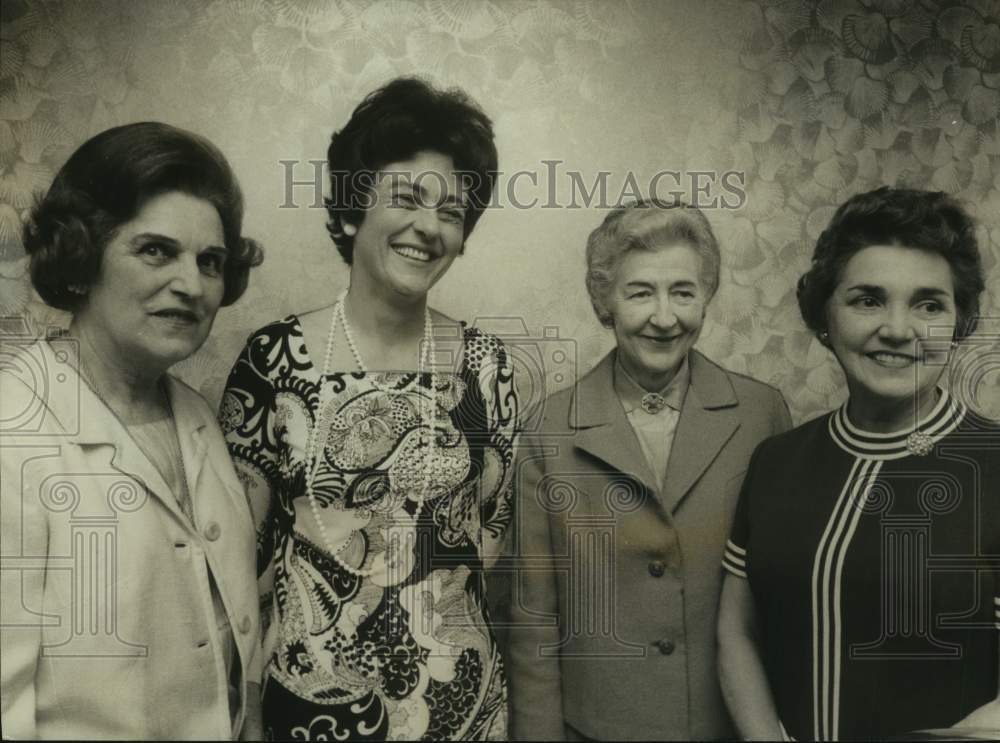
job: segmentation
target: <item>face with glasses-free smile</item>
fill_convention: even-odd
[[[368,208],[360,225],[347,225],[345,230],[355,234],[351,284],[372,287],[411,299],[423,297],[446,272],[461,251],[464,243],[465,199],[451,157],[437,152],[421,151],[411,159],[389,164],[382,168]]]
[[[701,278],[702,259],[693,247],[683,242],[676,242],[652,250],[632,249],[623,255],[616,270],[607,302],[607,308],[612,317],[620,362],[632,378],[649,391],[658,391],[668,384],[697,339],[703,323],[708,297]]]
[[[852,400],[860,405],[866,401],[874,405],[903,401],[915,396],[931,405],[934,399],[932,392],[947,364],[957,319],[953,277],[948,261],[936,253],[899,245],[875,245],[861,249],[849,259],[827,304],[828,344],[845,372]]]
[[[98,279],[88,290],[85,305],[75,314],[74,323],[110,358],[128,359],[144,368],[163,370],[193,354],[206,340],[223,297],[224,283],[223,271],[227,255],[221,219],[211,202],[178,191],[172,191],[149,198],[133,219],[120,226],[104,250]]]

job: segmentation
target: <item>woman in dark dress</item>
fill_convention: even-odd
[[[956,344],[975,330],[984,278],[972,221],[953,199],[941,193],[883,188],[853,197],[840,207],[818,242],[810,271],[799,282],[799,301],[803,316],[844,370],[850,395],[844,406],[761,444],[748,470],[724,564],[726,571],[719,618],[720,674],[730,711],[743,737],[830,740],[887,737],[923,729],[954,727],[1000,734],[997,621],[1000,610],[1000,427],[977,416],[939,385]]]
[[[456,258],[490,198],[497,161],[490,120],[459,91],[440,92],[418,80],[399,79],[366,97],[343,129],[333,135],[328,155],[332,183],[328,228],[337,249],[350,267],[350,288],[331,304],[272,323],[252,335],[231,373],[221,408],[221,421],[258,522],[258,571],[265,621],[264,726],[273,739],[500,739],[506,736],[506,690],[502,664],[488,620],[483,570],[494,562],[510,514],[508,484],[518,407],[506,351],[499,340],[429,309],[427,294]],[[446,342],[455,361],[439,365]]]

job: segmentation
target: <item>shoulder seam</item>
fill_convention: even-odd
[[[301,327],[301,322],[296,314],[292,313],[285,317],[268,323],[247,334],[248,339],[253,338],[266,331],[272,328],[297,324]]]
[[[729,376],[744,380],[751,383],[765,387],[783,396],[783,394],[778,387],[770,383],[739,372],[732,371],[720,366],[725,372]]]

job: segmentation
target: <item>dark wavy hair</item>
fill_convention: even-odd
[[[199,135],[159,122],[140,122],[108,129],[88,140],[70,156],[43,197],[39,197],[24,227],[24,246],[29,255],[32,283],[44,301],[56,308],[73,312],[83,305],[87,295],[70,291],[70,285],[92,286],[99,274],[103,252],[121,225],[133,219],[150,198],[176,190],[207,201],[217,209],[222,225],[227,256],[223,270],[224,289],[222,305],[234,303],[247,288],[250,268],[263,262],[263,250],[254,240],[242,236],[243,196],[227,160],[213,144]]]
[[[818,335],[827,329],[826,306],[839,280],[842,270],[852,256],[863,248],[875,245],[895,245],[927,251],[942,256],[950,266],[954,283],[957,318],[954,340],[958,341],[975,332],[979,313],[979,297],[985,286],[984,273],[972,218],[953,197],[941,192],[885,187],[853,196],[839,207],[818,240],[813,254],[811,268],[798,280],[797,295],[800,311],[807,326]]]
[[[398,78],[369,94],[355,110],[347,124],[332,135],[327,157],[331,181],[331,196],[325,199],[328,216],[327,229],[341,256],[349,266],[353,259],[353,235],[345,234],[344,223],[360,226],[380,169],[391,163],[410,159],[421,151],[433,151],[450,157],[465,183],[468,202],[464,222],[464,238],[468,237],[492,198],[498,160],[491,119],[460,89],[439,90],[419,78]]]

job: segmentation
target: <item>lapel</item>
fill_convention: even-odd
[[[207,423],[199,413],[201,409],[199,396],[184,384],[167,373],[167,387],[179,442],[188,489],[192,502],[192,512],[196,511],[199,500],[196,496],[206,463],[207,445],[204,434]]]
[[[614,349],[576,384],[571,402],[569,417],[570,427],[577,429],[574,443],[576,447],[599,459],[622,473],[630,476],[642,483],[650,492],[657,493],[655,479],[646,461],[637,437],[614,390],[613,383],[613,367],[615,354]]]
[[[212,412],[201,395],[171,375],[167,375],[168,385],[193,509],[197,524],[214,517],[210,514],[225,502],[222,494],[227,491],[230,504],[235,504],[240,511],[246,514],[248,528],[252,534],[254,529],[243,488],[232,466],[231,459]],[[221,518],[217,512],[214,518]]]
[[[665,477],[662,503],[672,513],[739,427],[738,399],[726,372],[695,350],[688,356],[691,367],[691,379],[675,435]]]
[[[134,441],[120,421],[75,370],[75,366],[57,361],[50,344],[76,357],[75,341],[55,340],[40,344],[51,368],[62,368],[71,378],[63,388],[74,394],[50,394],[44,402],[60,422],[77,420],[76,432],[68,435],[68,440],[78,445],[106,451],[100,461],[140,483],[169,510],[183,521],[187,521],[176,499],[157,469]],[[168,374],[167,389],[175,415],[175,422],[190,492],[194,494],[194,488],[204,460],[204,446],[199,444],[205,423],[197,418],[187,396],[194,394]]]

